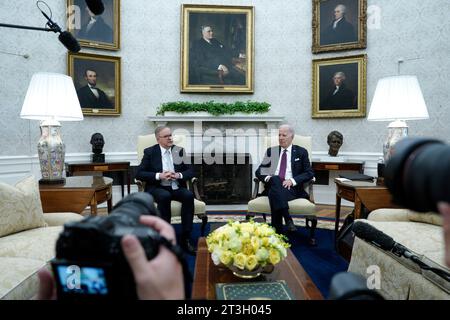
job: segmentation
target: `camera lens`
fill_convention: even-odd
[[[422,212],[429,211],[437,211],[437,202],[444,201],[450,202],[450,147],[442,142],[434,139],[418,138],[405,138],[396,143],[393,149],[393,154],[391,158],[388,162],[385,169],[385,181],[386,185],[394,197],[394,201],[403,206],[413,210]]]

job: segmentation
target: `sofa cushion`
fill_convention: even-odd
[[[9,185],[4,183],[0,183],[0,236],[3,236],[24,230],[46,226],[47,225],[44,219],[43,214],[38,184],[34,177],[30,176],[20,181],[14,186]]]
[[[397,242],[418,254],[423,255],[432,261],[438,264],[444,269],[446,268],[445,257],[445,248],[442,227],[431,224],[412,222],[394,222],[388,221],[384,222],[378,221],[360,220],[370,224],[379,230],[392,237]]]
[[[422,213],[411,211],[410,211],[408,215],[408,217],[410,221],[426,223],[435,225],[440,226],[444,225],[443,224],[443,220],[441,215],[436,213],[430,212],[426,213]]]
[[[23,300],[30,299],[36,295],[37,293],[39,282],[37,275],[38,270],[46,265],[46,262],[40,260],[12,257],[0,257],[0,270],[2,270],[0,278],[0,299],[11,300]]]
[[[406,221],[419,222],[441,226],[443,223],[441,215],[433,212],[429,212],[425,213],[417,212],[407,209],[387,208],[383,208],[381,209],[377,209],[371,212],[368,217],[368,220],[375,221]]]
[[[46,262],[54,258],[56,241],[63,228],[59,226],[52,227],[40,228],[28,230],[0,238],[0,257],[9,257],[26,258],[40,260]]]
[[[351,260],[347,271],[358,274],[368,279],[370,283],[374,283],[374,277],[372,277],[375,268],[379,269],[380,292],[385,299],[400,300],[437,300],[450,299],[450,295],[439,286],[427,279],[420,273],[413,271],[407,266],[400,261],[379,248],[360,239],[361,238],[355,237]]]
[[[77,221],[84,219],[85,218],[81,215],[76,213],[70,212],[56,212],[52,213],[46,213],[44,214],[44,218],[46,222],[49,226],[62,226],[66,223],[70,222]]]

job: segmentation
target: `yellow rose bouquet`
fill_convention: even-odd
[[[213,261],[216,266],[222,264],[233,270],[251,272],[259,270],[268,265],[275,265],[281,261],[286,257],[287,253],[286,249],[290,247],[285,236],[277,234],[274,229],[267,224],[252,221],[248,222],[228,221],[228,223],[209,234],[207,238],[207,245]]]

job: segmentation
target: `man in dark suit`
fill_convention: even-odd
[[[88,83],[87,85],[77,90],[77,93],[81,107],[84,108],[114,108],[111,102],[107,96],[104,91],[96,87],[97,81],[97,75],[96,71],[91,70],[87,69],[85,72],[85,79]]]
[[[328,110],[351,109],[357,109],[356,97],[352,90],[348,89],[345,84],[346,77],[344,72],[336,72],[333,77],[333,82],[334,84],[330,91],[325,98],[325,99],[320,102],[319,110]]]
[[[87,24],[81,28],[78,34],[77,33],[77,38],[84,40],[97,41],[102,42],[113,43],[113,31],[111,27],[107,24],[105,22],[101,15],[96,15],[91,12],[87,6],[86,11],[89,16],[89,20]]]
[[[272,223],[278,233],[282,233],[282,219],[284,216],[288,231],[294,231],[297,230],[289,213],[288,201],[300,198],[310,198],[303,188],[303,184],[314,177],[314,173],[310,163],[307,150],[299,146],[291,144],[295,135],[294,129],[289,125],[283,125],[279,127],[279,146],[268,148],[262,163],[255,172],[256,177],[265,184],[265,189],[264,194],[268,196],[271,209]]]
[[[186,181],[190,180],[194,175],[194,171],[192,165],[185,161],[185,153],[184,149],[173,144],[171,129],[164,126],[156,127],[155,134],[158,144],[145,149],[143,157],[136,173],[136,179],[146,182],[145,191],[151,194],[154,198],[163,219],[170,223],[171,219],[171,200],[175,200],[182,203],[181,213],[182,229],[181,241],[180,245],[190,254],[195,254],[195,248],[191,243],[190,237],[193,225],[194,203],[194,195],[187,187]]]
[[[320,45],[338,44],[343,43],[354,42],[358,40],[355,32],[354,27],[351,23],[347,21],[345,17],[346,9],[345,5],[340,4],[335,7],[334,12],[334,19],[332,23],[321,33],[320,41]]]
[[[235,84],[233,85],[245,84],[245,76],[234,69],[232,59],[232,55],[231,51],[213,36],[213,30],[211,26],[206,25],[201,27],[202,34],[202,38],[194,42],[192,48],[190,55],[190,72],[189,76],[191,84]]]

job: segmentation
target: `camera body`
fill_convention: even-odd
[[[135,235],[143,246],[146,255],[149,260],[157,255],[162,238],[158,232],[147,226],[140,224],[139,217],[144,214],[153,215],[158,215],[151,195],[142,192],[129,195],[119,202],[111,213],[107,216],[91,216],[79,221],[66,224],[56,243],[56,258],[51,262],[57,286],[58,299],[66,300],[103,299],[117,298],[126,299],[137,299],[134,279],[131,270],[123,253],[121,245],[121,240],[124,235],[129,234]]]
[[[393,196],[395,202],[409,209],[420,212],[432,211],[437,212],[437,203],[441,201],[445,201],[450,203],[450,147],[441,141],[425,138],[404,138],[396,143],[392,151],[392,155],[385,168],[384,173],[385,183]]]

